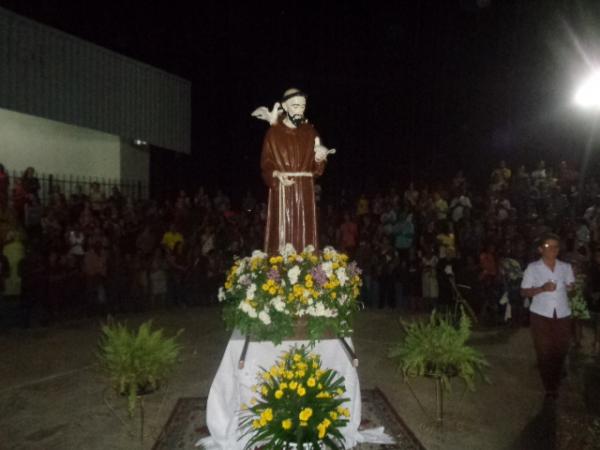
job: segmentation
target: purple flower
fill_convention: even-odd
[[[319,266],[315,267],[311,270],[311,274],[316,283],[321,287],[325,285],[326,284],[328,280],[327,276],[325,272],[322,268],[320,264]]]
[[[348,263],[347,272],[349,277],[351,278],[357,275],[361,275],[362,274],[362,270],[360,269],[355,261],[354,261],[349,264]]]
[[[271,268],[267,274],[268,278],[268,279],[272,280],[276,282],[279,282],[281,278],[281,275],[280,275],[278,270]]]

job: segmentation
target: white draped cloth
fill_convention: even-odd
[[[236,329],[229,341],[216,375],[211,386],[207,403],[206,422],[211,436],[199,440],[196,445],[203,445],[206,450],[243,450],[251,436],[242,437],[238,425],[240,405],[249,404],[253,394],[250,387],[259,383],[260,368],[270,368],[284,352],[295,345],[309,344],[309,341],[285,341],[277,346],[270,342],[250,342],[246,355],[244,369],[238,367],[245,339]],[[360,386],[357,372],[339,339],[319,340],[311,351],[320,355],[323,368],[333,369],[345,378],[346,397],[350,400],[343,405],[351,411],[350,422],[341,430],[345,440],[345,447],[349,449],[362,442],[389,444],[395,442],[384,433],[382,427],[365,431],[358,431],[361,420],[361,407]],[[347,339],[348,343],[352,347],[351,339]]]

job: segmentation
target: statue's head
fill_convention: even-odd
[[[294,126],[297,127],[306,121],[305,120],[304,114],[306,107],[306,94],[295,88],[290,88],[284,92],[281,102],[282,107],[285,112],[287,120]]]

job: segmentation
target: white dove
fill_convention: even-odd
[[[314,148],[315,156],[315,160],[318,164],[319,163],[326,160],[328,155],[330,154],[334,154],[336,153],[336,149],[328,149],[324,146],[321,144],[320,139],[319,137],[315,137],[315,144]]]
[[[256,118],[267,121],[271,126],[277,122],[278,118],[282,111],[280,108],[280,103],[276,102],[273,107],[271,111],[268,110],[266,106],[261,106],[254,110],[250,115]]]

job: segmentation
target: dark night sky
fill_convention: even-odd
[[[305,2],[280,2],[268,8],[261,2],[198,2],[193,8],[179,3],[79,2],[0,1],[0,6],[191,80],[193,84],[193,157],[177,159],[171,166],[179,179],[231,182],[233,191],[259,184],[258,159],[266,124],[248,116],[258,105],[271,105],[288,86],[299,86],[309,94],[308,116],[323,136],[326,145],[338,148],[323,181],[325,189],[382,184],[381,180],[405,183],[413,176],[448,177],[460,166],[473,175],[484,173],[498,159],[531,164],[536,158],[580,160],[592,122],[568,104],[577,79],[587,68],[574,42],[576,37],[590,60],[597,51],[600,2],[589,0],[466,0],[363,2],[321,2],[317,7]]]

